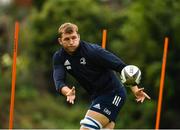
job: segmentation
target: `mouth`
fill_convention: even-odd
[[[74,48],[76,46],[69,46],[69,48]]]
[[[68,50],[71,51],[75,51],[76,49],[76,47],[75,46],[72,46],[68,47]]]
[[[77,47],[73,46],[69,46],[68,49],[75,49]]]

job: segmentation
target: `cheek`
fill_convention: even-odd
[[[65,43],[60,44],[65,48],[67,48],[67,44]]]
[[[80,41],[79,37],[76,41],[77,46],[78,45]]]

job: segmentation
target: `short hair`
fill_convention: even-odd
[[[72,23],[68,22],[63,24],[59,27],[58,32],[60,36],[59,36],[61,39],[62,35],[62,34],[66,34],[66,33],[70,34],[74,32],[78,32],[78,28],[77,25],[76,25]]]

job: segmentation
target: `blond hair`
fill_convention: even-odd
[[[68,22],[63,24],[59,27],[58,32],[61,39],[62,35],[62,34],[66,33],[65,34],[67,33],[70,34],[74,32],[78,32],[78,28],[77,25],[76,25],[72,23]]]

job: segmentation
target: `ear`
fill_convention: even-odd
[[[58,41],[60,45],[62,45],[61,38],[58,38]]]

